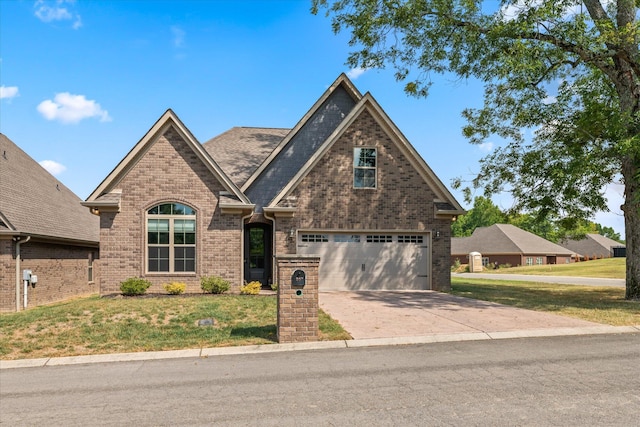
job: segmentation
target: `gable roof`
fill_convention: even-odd
[[[99,218],[80,205],[82,200],[3,134],[0,134],[0,234],[19,235],[21,234],[64,241],[95,244],[99,243]]]
[[[242,187],[248,179],[289,133],[292,129],[245,127],[235,127],[203,143],[204,148],[238,187]]]
[[[99,208],[103,207],[114,208],[119,208],[120,198],[118,184],[146,152],[151,145],[171,127],[176,131],[223,186],[240,205],[251,205],[247,198],[212,158],[171,109],[168,109],[136,145],[131,150],[93,192],[82,205],[92,208]]]
[[[599,234],[587,234],[584,239],[569,239],[561,242],[561,245],[571,250],[584,256],[591,256],[595,255],[602,256],[611,256],[613,251],[612,247],[625,247],[625,245],[607,237]]]
[[[272,205],[271,201],[291,180],[305,163],[315,154],[317,150],[340,124],[362,96],[343,72],[314,104],[311,108],[249,178],[241,188],[247,195],[260,209],[265,206]]]
[[[464,215],[465,211],[407,139],[383,110],[370,93],[366,93],[339,125],[324,142],[298,171],[289,182],[275,197],[268,206],[273,208],[295,188],[320,160],[324,155],[363,112],[369,112],[392,140],[400,149],[436,195],[436,214],[449,215]]]
[[[476,228],[470,237],[456,238],[452,238],[451,243],[451,251],[452,255],[468,254],[475,251],[484,254],[523,254],[565,255],[569,256],[574,254],[572,251],[510,224],[495,224],[488,227],[480,227]]]

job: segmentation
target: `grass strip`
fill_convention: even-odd
[[[599,323],[617,326],[630,325],[640,325],[640,302],[624,300],[624,288],[608,287],[597,287],[540,283],[532,281],[523,282],[500,280],[470,279],[453,277],[451,293],[455,295],[538,311],[548,312]]]

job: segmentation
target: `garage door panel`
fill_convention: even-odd
[[[353,234],[342,234],[337,237],[332,234],[327,234],[326,241],[318,242],[299,242],[298,253],[319,255],[321,259],[319,273],[321,290],[396,289],[428,289],[429,284],[427,274],[429,269],[428,248],[426,244],[427,236],[422,236],[419,243],[403,240],[394,235],[392,243],[367,242],[365,235],[360,236],[360,242],[344,241],[345,236],[353,236]]]

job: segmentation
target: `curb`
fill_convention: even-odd
[[[142,361],[189,358],[205,358],[217,356],[248,354],[258,354],[306,350],[315,350],[345,348],[363,348],[368,347],[426,344],[435,343],[526,338],[568,336],[609,334],[636,333],[640,332],[640,325],[632,326],[615,326],[604,325],[574,328],[563,328],[518,330],[512,331],[439,334],[419,336],[330,341],[278,344],[271,344],[231,347],[206,348],[150,352],[124,353],[77,356],[11,360],[0,360],[0,370],[8,369],[102,363]]]

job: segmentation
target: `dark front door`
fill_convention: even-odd
[[[247,282],[256,281],[260,281],[264,287],[271,284],[271,259],[272,253],[271,246],[272,242],[271,231],[271,226],[266,224],[249,224],[245,226],[245,252],[244,256],[245,272],[245,279]]]

